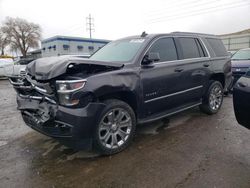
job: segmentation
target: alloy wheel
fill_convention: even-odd
[[[221,87],[217,85],[215,85],[212,89],[210,93],[209,100],[209,104],[211,108],[211,109],[215,111],[219,109],[221,105],[223,97],[223,92]]]
[[[132,127],[132,122],[131,117],[128,112],[124,109],[120,108],[114,108],[109,111],[105,114],[100,122],[99,129],[99,139],[102,145],[110,149],[115,149],[122,146],[128,139],[130,135]]]

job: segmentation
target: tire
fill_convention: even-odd
[[[209,84],[209,85],[208,89],[204,96],[202,100],[202,104],[199,106],[201,111],[209,115],[211,115],[217,113],[221,107],[223,100],[223,88],[221,83],[217,81],[211,80]]]
[[[107,105],[106,106],[101,113],[100,117],[98,118],[98,122],[95,130],[94,141],[94,148],[100,153],[104,155],[111,155],[120,152],[129,146],[135,134],[136,124],[136,119],[135,114],[132,108],[126,103],[122,101],[115,99],[111,99],[103,102]]]

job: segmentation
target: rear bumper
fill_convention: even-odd
[[[97,120],[102,110],[106,105],[102,103],[89,103],[86,107],[73,109],[64,107],[56,104],[52,104],[46,101],[40,102],[42,101],[31,99],[27,99],[17,96],[17,100],[18,108],[21,111],[23,119],[28,126],[37,131],[48,136],[60,139],[69,139],[73,140],[84,139],[92,139]]]

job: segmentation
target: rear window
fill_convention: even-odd
[[[182,50],[183,54],[183,58],[186,59],[191,58],[195,58],[204,57],[204,53],[203,53],[200,45],[196,39],[192,38],[188,38],[184,37],[186,38],[182,37],[184,38],[179,38],[180,43]]]
[[[217,58],[218,57],[228,56],[228,54],[224,45],[220,39],[217,39],[207,38],[207,40],[209,44],[213,50]]]

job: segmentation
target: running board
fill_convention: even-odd
[[[143,124],[152,122],[160,119],[165,118],[178,113],[200,105],[201,104],[203,103],[201,102],[197,102],[199,103],[193,103],[190,105],[186,105],[181,107],[176,110],[171,112],[167,111],[166,113],[166,111],[162,113],[155,115],[153,115],[149,117],[142,119],[138,119],[137,123],[139,124]]]

